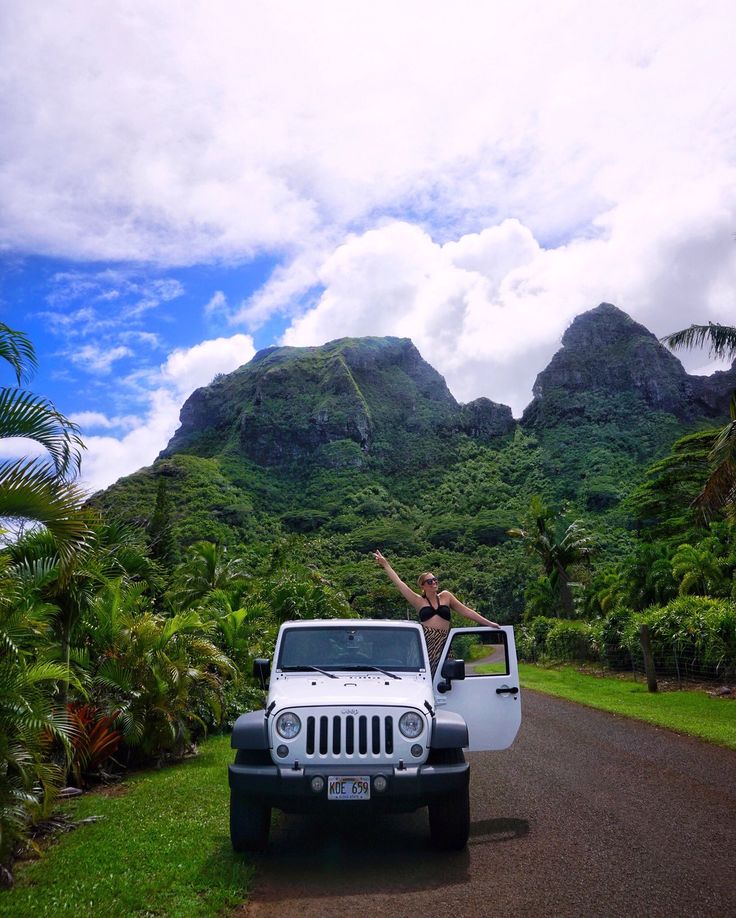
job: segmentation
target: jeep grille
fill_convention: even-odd
[[[295,739],[284,742],[273,730],[272,739],[275,763],[286,766],[298,762],[305,764],[395,764],[400,760],[421,765],[426,759],[429,737],[427,728],[415,739],[407,739],[399,730],[399,719],[411,706],[381,706],[361,709],[359,705],[351,710],[335,706],[303,708],[298,706],[289,709],[296,711],[302,722],[302,729]],[[413,755],[410,749],[418,744],[423,747],[423,755]],[[288,747],[288,754],[282,757],[275,754],[278,746]]]
[[[331,755],[336,756],[352,756],[356,754],[363,756],[394,755],[394,722],[391,716],[344,715],[322,716],[308,716],[306,726],[306,755],[312,757],[317,753],[321,756]]]

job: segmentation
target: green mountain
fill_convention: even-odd
[[[199,390],[188,399],[181,412],[181,426],[161,456],[171,456],[184,451],[220,454],[228,449],[260,465],[271,467],[302,463],[366,469],[373,464],[385,469],[397,469],[420,460],[432,462],[433,442],[462,432],[486,441],[506,433],[514,426],[510,409],[482,399],[462,407],[455,401],[441,376],[423,360],[409,339],[385,338],[342,339],[314,348],[271,347],[258,353],[249,364]]]
[[[250,363],[194,392],[182,408],[180,428],[153,465],[121,480],[93,500],[100,507],[146,527],[151,521],[161,478],[173,508],[170,525],[180,546],[204,537],[260,553],[281,536],[292,536],[291,551],[307,555],[343,585],[355,607],[368,614],[396,605],[396,599],[367,553],[377,546],[396,559],[399,571],[412,580],[422,569],[436,569],[450,588],[488,614],[510,621],[522,608],[524,589],[538,574],[534,563],[506,532],[522,520],[535,493],[595,529],[602,558],[627,550],[635,523],[624,501],[652,460],[666,453],[676,437],[726,416],[729,394],[736,386],[736,369],[706,377],[692,377],[648,330],[608,303],[577,317],[563,337],[562,347],[536,379],[533,400],[517,423],[509,408],[482,398],[461,406],[408,339],[386,338],[341,339],[316,348],[270,348],[258,353]]]

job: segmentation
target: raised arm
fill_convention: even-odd
[[[461,615],[479,624],[497,628],[501,627],[496,623],[487,619],[472,609],[466,606],[461,602],[449,591],[445,591],[449,598],[449,604],[452,609]]]
[[[427,603],[425,600],[403,582],[393,569],[388,561],[377,549],[373,554],[376,561],[384,570],[390,579],[401,593],[404,598],[417,610]]]

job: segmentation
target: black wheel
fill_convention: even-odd
[[[231,791],[230,798],[230,834],[232,846],[236,852],[255,851],[263,851],[267,847],[271,817],[271,808],[258,802],[252,798]]]
[[[469,785],[464,788],[432,798],[428,804],[430,832],[433,845],[442,850],[462,850],[466,845],[469,837],[470,817]],[[432,757],[435,764],[458,764],[464,762],[464,756],[461,749],[454,750],[435,750]]]

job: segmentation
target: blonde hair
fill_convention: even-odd
[[[431,572],[425,570],[418,578],[418,586],[422,591],[422,595],[424,595],[424,591],[423,587],[425,579],[430,576],[433,576]]]

